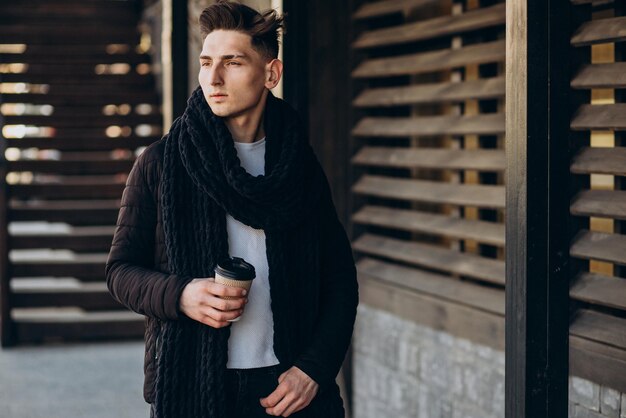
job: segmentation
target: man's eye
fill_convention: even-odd
[[[201,66],[207,66],[211,64],[208,62],[203,62],[202,61]]]
[[[241,64],[238,62],[230,61],[232,62],[228,62],[228,65],[233,65],[237,66]]]

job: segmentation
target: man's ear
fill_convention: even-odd
[[[282,76],[283,68],[283,63],[278,59],[274,59],[266,64],[265,85],[266,88],[271,89],[277,86]]]

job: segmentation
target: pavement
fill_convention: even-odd
[[[142,395],[143,373],[143,341],[138,341],[70,344],[49,344],[38,346],[20,346],[0,350],[0,418],[149,418],[149,405],[144,402]]]

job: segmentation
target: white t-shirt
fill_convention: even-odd
[[[268,265],[266,251],[265,234],[262,229],[255,229],[240,222],[227,213],[227,230],[229,241],[229,256],[241,257],[255,267],[256,277],[253,281],[248,297],[248,302],[240,319],[236,322],[232,322],[230,337],[228,343],[228,357],[227,368],[254,368],[274,365],[279,363],[273,349],[274,326],[270,302],[270,287],[268,277]],[[252,143],[234,142],[242,167],[250,174],[256,176],[264,174],[265,162],[265,138]]]

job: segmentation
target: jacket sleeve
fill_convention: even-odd
[[[359,298],[355,264],[349,239],[337,216],[327,180],[322,171],[324,187],[321,200],[320,243],[320,308],[311,344],[293,363],[319,384],[319,393],[323,392],[334,383],[342,364],[351,341]]]
[[[155,236],[157,224],[157,204],[154,191],[157,186],[156,182],[159,177],[156,172],[157,164],[156,158],[151,158],[150,146],[138,157],[128,177],[123,194],[115,232],[105,268],[106,281],[109,291],[116,300],[134,312],[163,320],[177,320],[182,314],[179,309],[179,299],[183,289],[192,278],[182,277],[172,274],[167,274],[154,270]]]

